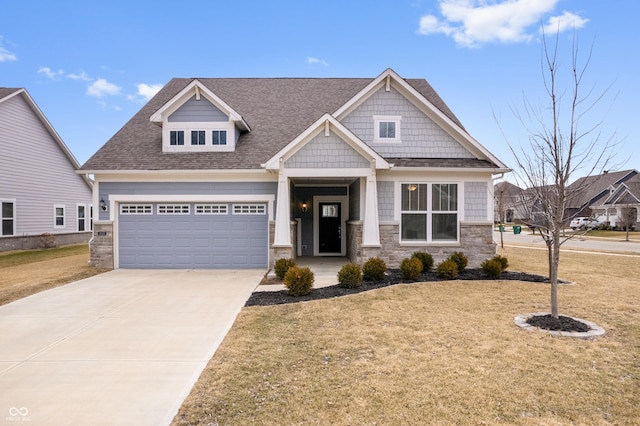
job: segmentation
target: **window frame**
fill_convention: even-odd
[[[192,129],[190,130],[191,138],[191,146],[199,146],[206,145],[207,138],[206,132],[207,134],[206,130],[198,129]],[[194,136],[197,135],[196,140],[194,144]]]
[[[53,209],[53,225],[54,229],[62,229],[66,228],[66,206],[63,204],[54,204]],[[62,209],[62,215],[58,215],[58,209]],[[61,218],[62,220],[62,224],[58,224],[58,219]]]
[[[212,129],[211,132],[211,144],[214,146],[226,146],[227,144],[228,133],[226,130],[220,129]],[[216,139],[215,134],[218,133],[218,141],[220,141],[220,137],[223,133],[224,135],[224,143],[216,143]]]
[[[233,122],[168,122],[163,122],[162,145],[163,152],[229,152],[234,151],[237,131]],[[171,145],[171,133],[177,131],[184,132],[184,145]],[[225,144],[213,144],[213,131],[226,132]],[[201,132],[204,131],[204,144],[200,144],[192,145],[191,132]]]
[[[119,215],[153,215],[153,208],[152,204],[142,203],[124,203],[119,205]]]
[[[178,204],[170,203],[168,204],[157,204],[156,211],[157,215],[191,215],[191,204]]]
[[[87,213],[88,209],[86,204],[76,204],[76,216],[77,232],[84,232],[88,231],[87,228]],[[81,218],[80,211],[81,207],[83,210],[83,215]]]
[[[170,146],[175,147],[181,147],[185,146],[185,130],[183,129],[173,129],[169,131],[169,140],[168,142]],[[181,142],[177,139],[176,138],[176,143],[173,143],[173,136],[175,134],[177,135],[181,134],[182,136],[182,143],[178,143]]]
[[[401,143],[401,126],[402,116],[373,116],[374,124],[374,136],[373,141],[376,143]],[[381,123],[394,123],[395,127],[395,134],[393,138],[381,136],[380,127]]]
[[[0,237],[14,237],[16,234],[17,210],[16,203],[16,199],[0,199]],[[4,217],[4,203],[8,204],[12,204],[12,218]],[[4,234],[4,225],[5,221],[12,221],[12,229],[11,234]]]
[[[463,190],[461,182],[449,181],[419,181],[404,181],[398,182],[399,194],[398,198],[399,226],[400,230],[398,238],[401,244],[448,244],[460,242],[460,223],[463,216],[462,208],[463,208],[461,195]],[[426,197],[426,209],[422,208],[416,209],[405,208],[403,201],[404,190],[410,185],[426,185],[427,192]],[[424,239],[413,239],[403,238],[405,232],[404,215],[424,215],[425,224],[426,230]],[[455,239],[451,238],[434,238],[434,224],[436,216],[445,216],[447,215],[455,215]],[[455,209],[449,209],[442,210],[442,203],[438,203],[440,209],[436,210],[434,207],[434,188],[438,185],[455,185],[455,200],[451,197],[447,199],[450,208],[452,203],[455,203]]]

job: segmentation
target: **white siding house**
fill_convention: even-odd
[[[9,250],[41,247],[41,234],[53,234],[57,245],[88,241],[91,236],[92,224],[92,192],[91,181],[75,172],[79,165],[65,144],[25,89],[17,88],[0,88],[0,147],[2,151],[0,158],[0,196],[2,223],[0,230],[0,250]]]

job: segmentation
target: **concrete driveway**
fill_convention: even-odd
[[[232,325],[238,313],[266,271],[262,270],[230,271],[210,270],[127,270],[120,269],[37,294],[0,307],[0,424],[28,421],[32,424],[71,425],[158,425],[169,424],[200,374]]]

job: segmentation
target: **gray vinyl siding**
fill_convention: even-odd
[[[295,154],[284,163],[287,168],[365,168],[369,167],[368,161],[364,158],[338,136],[331,132],[330,136],[326,136],[322,133],[316,136],[303,147]]]
[[[349,186],[349,220],[361,220],[360,203],[361,196],[360,189],[360,178],[355,181]]]
[[[475,158],[467,150],[401,94],[393,88],[388,92],[382,87],[341,121],[342,123],[383,157],[406,158]],[[401,116],[400,131],[401,143],[380,143],[374,142],[374,116]]]
[[[470,221],[482,221],[491,220],[487,217],[488,199],[488,186],[486,182],[465,182],[464,187],[464,197],[465,203],[464,208],[465,216],[465,220]]]
[[[194,95],[193,97],[186,102],[168,117],[168,122],[224,122],[228,121],[228,117],[214,105],[202,96],[197,101]]]
[[[54,234],[77,232],[77,204],[92,204],[91,190],[81,176],[75,173],[75,167],[56,142],[22,95],[17,95],[0,103],[0,148],[3,152],[0,156],[0,199],[16,199],[16,230],[15,236],[38,235],[46,232]],[[54,206],[59,204],[65,206],[65,228],[54,228]],[[87,218],[90,211],[87,206]]]
[[[395,183],[391,181],[377,181],[377,190],[379,221],[394,221],[394,191]]]
[[[134,194],[143,195],[240,195],[247,194],[251,195],[258,194],[262,195],[267,194],[277,195],[277,182],[100,182],[99,187],[99,199],[109,200],[109,194],[128,195]],[[109,220],[109,212],[100,212],[100,220]],[[165,201],[172,202],[171,198]]]

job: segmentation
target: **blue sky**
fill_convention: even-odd
[[[599,0],[481,0],[335,1],[218,1],[144,2],[112,0],[108,2],[3,0],[0,16],[0,86],[26,88],[81,164],[94,153],[139,110],[147,99],[173,77],[375,77],[389,67],[405,78],[426,78],[476,139],[510,166],[516,166],[502,132],[514,147],[528,147],[528,133],[515,118],[512,109],[522,110],[523,98],[541,108],[549,102],[542,84],[540,26],[561,28],[560,76],[564,79],[570,67],[571,28],[578,28],[581,59],[593,44],[593,53],[582,88],[599,93],[610,88],[602,100],[585,116],[584,127],[601,121],[601,140],[611,137],[623,144],[616,148],[617,169],[640,169],[640,158],[637,101],[640,97],[640,35],[636,21],[640,3],[634,0],[607,2]]]

